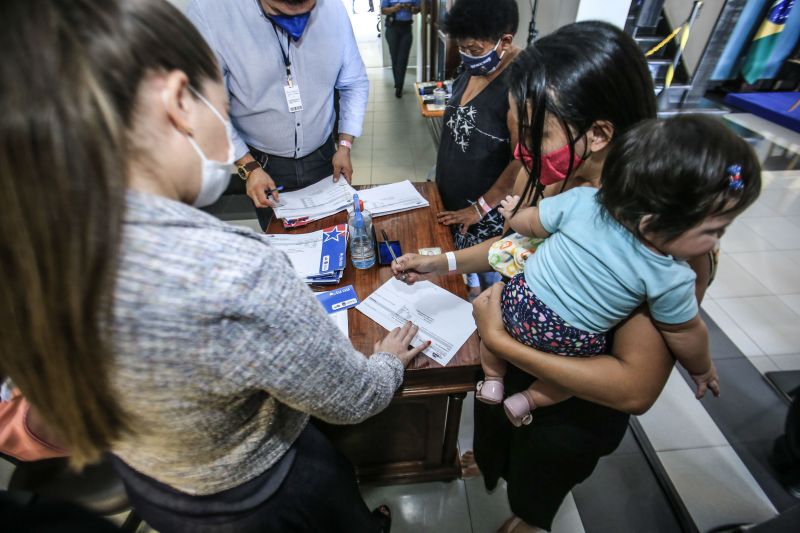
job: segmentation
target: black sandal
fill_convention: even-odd
[[[391,511],[388,505],[383,504],[385,505],[381,505],[372,511],[372,513],[379,521],[381,525],[381,529],[382,533],[389,533],[391,528]]]

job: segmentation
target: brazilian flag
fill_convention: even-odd
[[[776,75],[786,57],[776,57],[777,48],[783,49],[785,46],[775,47],[780,40],[795,2],[794,0],[775,0],[769,10],[767,16],[761,25],[748,52],[743,69],[743,76],[747,83],[752,84],[761,79],[769,79]]]

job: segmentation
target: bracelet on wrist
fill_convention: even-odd
[[[457,263],[456,258],[454,252],[450,251],[452,252],[446,252],[445,255],[447,260],[448,268],[448,272],[453,272],[457,270]]]
[[[477,203],[480,207],[484,214],[489,214],[490,211],[491,213],[492,208],[486,201],[484,197],[482,196],[478,198]]]

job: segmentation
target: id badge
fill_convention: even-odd
[[[295,84],[291,85],[285,85],[284,88],[288,109],[292,113],[304,110],[303,109],[299,88],[299,86]]]

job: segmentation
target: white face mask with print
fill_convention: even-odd
[[[210,205],[217,201],[227,187],[234,171],[234,163],[235,151],[232,138],[233,129],[231,123],[223,118],[219,112],[202,94],[190,87],[191,91],[205,104],[224,125],[229,149],[226,161],[222,162],[208,159],[192,137],[187,134],[187,139],[202,160],[202,180],[201,189],[193,204],[196,208]]]

